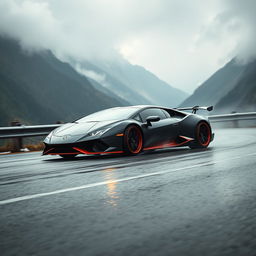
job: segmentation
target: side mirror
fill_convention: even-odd
[[[157,122],[161,119],[160,118],[159,116],[150,116],[146,118],[147,126],[152,126],[151,122],[152,123],[153,122]]]

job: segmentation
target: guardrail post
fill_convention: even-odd
[[[239,128],[239,121],[238,120],[234,118],[233,122],[232,120],[233,128]],[[231,114],[235,114],[236,112],[237,111],[232,111]]]
[[[239,128],[239,123],[238,122],[240,121],[236,120],[233,120],[233,128]]]
[[[10,147],[11,152],[20,152],[20,149],[21,151],[23,145],[22,144],[22,137],[14,137],[16,138],[12,138],[11,141],[11,149]],[[21,123],[18,121],[12,121],[11,124],[11,126],[21,126]]]

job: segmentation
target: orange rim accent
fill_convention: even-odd
[[[208,124],[204,122],[203,122],[199,124],[197,132],[198,139],[199,143],[203,146],[208,146],[210,142],[211,138],[211,132],[210,128]],[[200,134],[200,130],[203,125],[207,130],[207,140],[205,142],[201,142]]]
[[[129,135],[130,132],[133,128],[137,133],[138,138],[139,142],[138,140],[138,145],[136,149],[135,150],[131,148],[131,146],[129,142],[129,136],[128,136],[125,137],[128,148],[131,153],[136,154],[140,152],[142,148],[143,144],[142,134],[140,129],[136,126],[130,126],[128,129],[128,135]]]

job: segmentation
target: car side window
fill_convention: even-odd
[[[162,110],[167,118],[171,118],[171,116],[166,110],[162,109]]]
[[[156,116],[160,117],[161,121],[162,119],[166,119],[167,118],[163,111],[161,110],[163,109],[153,108],[149,108],[151,109],[146,109],[140,112],[140,116],[141,116],[143,122],[146,122],[147,117],[152,116]]]
[[[140,114],[138,114],[132,119],[135,119],[137,121],[142,122],[142,120],[140,116]]]

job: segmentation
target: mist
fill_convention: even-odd
[[[59,59],[66,60],[72,58],[79,62],[84,60],[113,61],[124,58],[133,64],[141,65],[172,85],[178,88],[191,93],[194,89],[214,72],[232,58],[236,56],[239,62],[245,63],[255,58],[256,54],[256,32],[255,28],[256,20],[255,14],[256,2],[252,0],[245,1],[233,0],[212,0],[208,1],[198,0],[191,1],[167,0],[140,1],[132,0],[97,0],[93,1],[81,0],[70,1],[66,0],[59,1],[55,0],[0,0],[0,35],[17,39],[25,52],[31,53],[42,50],[50,49]],[[104,77],[100,77],[87,71],[81,71],[91,77],[104,81]]]

